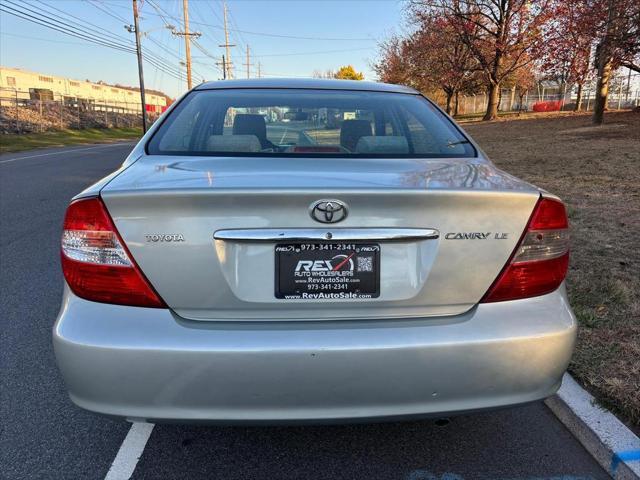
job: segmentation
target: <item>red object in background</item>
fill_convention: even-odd
[[[163,106],[146,104],[146,110],[147,112],[160,113],[164,113],[170,105]]]
[[[563,103],[560,99],[560,101],[548,101],[538,102],[534,103],[532,108],[534,112],[542,112],[559,111],[562,107]]]

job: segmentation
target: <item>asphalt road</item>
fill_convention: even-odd
[[[0,278],[2,282],[0,312],[1,331],[0,366],[0,479],[104,479],[129,429],[129,424],[85,413],[71,404],[56,368],[51,343],[51,330],[59,305],[63,282],[59,264],[59,241],[64,210],[71,196],[118,167],[132,146],[128,144],[41,150],[0,156]],[[433,421],[342,426],[233,428],[161,425],[155,426],[133,475],[138,479],[408,479],[412,480],[527,479],[578,480],[610,478],[541,402],[523,407],[454,418],[444,427]]]

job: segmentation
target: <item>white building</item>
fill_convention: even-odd
[[[139,91],[100,83],[95,83],[42,74],[21,69],[0,66],[0,106],[15,105],[16,101],[40,100],[47,101],[62,101],[71,105],[79,104],[86,108],[92,108],[98,110],[117,110],[133,112],[141,112],[141,103]],[[166,96],[147,92],[146,96],[147,112],[161,113],[166,109],[169,103]]]

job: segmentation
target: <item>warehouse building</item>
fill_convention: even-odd
[[[109,85],[101,82],[97,83],[76,80],[33,72],[22,69],[4,67],[0,66],[0,106],[14,105],[21,102],[27,103],[33,101],[51,101],[62,102],[66,105],[73,106],[80,106],[84,109],[118,111],[132,113],[141,111],[141,103],[139,90],[134,88]],[[171,102],[170,98],[160,92],[151,91],[147,90],[146,97],[147,111],[151,113],[163,113]]]

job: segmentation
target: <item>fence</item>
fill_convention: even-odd
[[[108,128],[141,127],[142,123],[141,112],[141,106],[139,102],[128,102],[94,99],[87,99],[48,93],[37,93],[8,88],[0,88],[0,133],[29,133],[65,129]],[[158,118],[160,112],[147,111],[147,115],[150,122]]]
[[[505,88],[501,92],[499,110],[504,112],[515,111],[544,111],[544,108],[533,107],[537,104],[556,104],[547,106],[554,110],[570,111],[574,109],[577,98],[577,87],[571,88],[564,94],[558,92],[558,88],[546,88],[540,85],[536,89],[530,90],[521,99],[515,90]],[[620,76],[613,79],[609,87],[608,110],[618,110],[640,106],[640,73],[627,76]],[[458,115],[470,115],[484,113],[487,107],[488,99],[486,94],[476,95],[459,95]],[[591,110],[594,104],[595,96],[595,82],[590,82],[583,86],[581,108],[583,110]],[[443,102],[440,98],[438,104]]]

